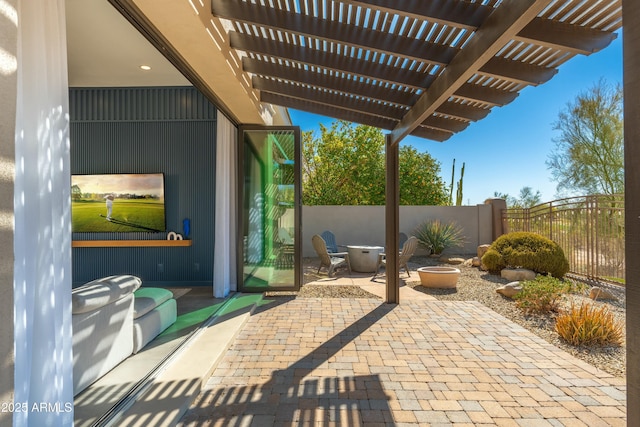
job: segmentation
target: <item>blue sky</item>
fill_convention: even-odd
[[[411,145],[422,152],[427,152],[441,164],[441,176],[448,185],[451,180],[452,161],[456,158],[456,182],[459,177],[460,166],[465,162],[465,172],[463,190],[463,203],[473,205],[482,203],[496,192],[517,196],[521,188],[527,186],[540,191],[543,202],[556,199],[556,185],[551,179],[551,174],[545,163],[554,146],[553,140],[559,133],[553,130],[553,123],[557,121],[558,115],[576,96],[592,87],[600,78],[604,78],[610,83],[622,83],[622,36],[618,33],[618,38],[608,47],[602,51],[588,56],[577,56],[560,67],[556,76],[542,86],[525,88],[513,102],[503,107],[494,108],[486,118],[472,124],[466,129],[442,143],[409,136],[403,140],[402,145]],[[294,125],[300,126],[302,131],[317,130],[320,122],[329,127],[334,119],[294,110],[289,110]]]

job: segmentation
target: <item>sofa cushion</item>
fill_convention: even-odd
[[[150,287],[138,288],[134,293],[135,298],[134,307],[134,319],[137,319],[160,305],[168,300],[173,298],[173,293],[167,289]]]
[[[73,357],[73,383],[74,395],[76,395],[100,378],[132,354],[134,342],[133,331],[133,305],[134,295],[131,293],[124,297],[99,309],[71,316],[73,335],[72,341]]]
[[[169,299],[155,308],[145,315],[133,320],[133,353],[137,353],[157,336],[175,322],[177,318],[177,304],[175,299]]]
[[[128,275],[115,275],[94,280],[86,284],[72,290],[72,313],[77,314],[90,312],[120,299],[132,293],[139,288],[142,282],[139,277]]]

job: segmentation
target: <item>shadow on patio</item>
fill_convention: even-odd
[[[288,296],[272,298],[253,314],[214,372],[196,401],[180,422],[180,426],[223,425],[417,425],[465,423],[469,425],[626,425],[626,381],[596,369],[564,352],[478,303],[427,300],[406,302],[393,306],[365,298],[295,298]]]

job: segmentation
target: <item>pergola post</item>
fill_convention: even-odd
[[[640,97],[640,4],[637,0],[622,0],[624,21],[623,34],[624,134],[625,162],[625,219],[626,297],[627,399],[627,425],[631,427],[640,426],[640,349],[640,278],[640,264],[635,262],[640,256],[640,167],[640,125],[640,106],[638,102]]]
[[[391,135],[386,135],[386,185],[385,194],[386,198],[385,207],[385,222],[386,282],[386,302],[395,304],[399,303],[399,222],[399,144],[392,142]]]

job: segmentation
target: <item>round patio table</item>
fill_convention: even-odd
[[[348,245],[347,250],[349,257],[350,265],[352,270],[358,272],[375,272],[376,270],[379,254],[385,249],[380,246],[352,245]]]

